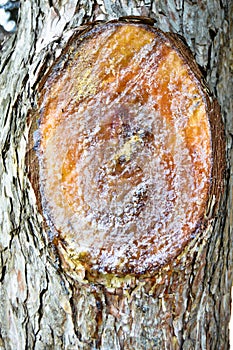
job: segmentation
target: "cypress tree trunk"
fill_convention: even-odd
[[[232,177],[233,137],[232,101],[233,81],[233,45],[232,20],[233,4],[225,0],[214,0],[195,2],[174,0],[148,1],[130,0],[68,1],[22,0],[17,33],[4,43],[0,56],[0,145],[1,149],[0,166],[0,325],[0,349],[178,349],[229,349],[228,327],[230,315],[230,292],[233,275],[232,257],[233,183]],[[82,283],[74,280],[62,269],[57,255],[47,237],[40,208],[31,183],[38,183],[38,178],[29,174],[28,163],[35,168],[30,130],[34,128],[32,111],[36,106],[36,95],[38,86],[43,76],[59,54],[76,28],[95,20],[108,20],[128,15],[149,16],[155,19],[157,28],[183,35],[192,51],[221,107],[227,137],[227,173],[224,193],[219,211],[211,226],[202,234],[195,238],[180,257],[161,270],[154,278],[143,279],[131,277],[127,280],[113,278],[104,284],[92,282]]]

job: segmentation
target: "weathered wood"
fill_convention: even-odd
[[[231,17],[233,6],[230,2],[217,0],[197,2],[183,1],[103,1],[56,1],[52,1],[21,1],[20,17],[17,33],[8,39],[1,51],[0,76],[0,141],[1,152],[0,165],[0,273],[1,286],[0,293],[0,349],[191,349],[228,349],[228,325],[230,313],[230,290],[233,275],[232,256],[232,174],[233,139],[232,100],[232,69],[233,46]],[[29,131],[33,119],[28,112],[36,107],[36,95],[39,82],[71,36],[75,28],[93,20],[118,18],[127,15],[148,15],[155,19],[158,27],[165,31],[171,31],[183,35],[203,70],[210,87],[217,97],[221,107],[226,129],[228,170],[224,196],[221,207],[211,227],[202,235],[197,236],[176,262],[161,271],[154,279],[142,280],[134,278],[128,282],[113,277],[107,284],[91,283],[82,284],[63,273],[57,255],[47,237],[34,192],[28,176],[28,169],[25,162],[29,141]]]

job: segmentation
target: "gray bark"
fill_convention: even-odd
[[[184,1],[178,0],[143,1],[133,0],[94,0],[61,0],[53,1],[37,0],[33,1],[23,0],[21,6],[17,33],[6,41],[0,55],[0,155],[0,328],[0,349],[188,349],[229,349],[228,325],[230,314],[230,292],[233,275],[232,253],[233,193],[232,169],[233,141],[232,95],[233,87],[233,43],[232,22],[233,2],[225,0]],[[58,56],[76,27],[93,20],[118,18],[127,15],[142,15],[154,18],[158,27],[165,31],[171,31],[183,35],[205,73],[208,84],[220,103],[226,130],[227,146],[227,177],[224,196],[219,212],[208,230],[194,239],[181,256],[151,279],[143,280],[132,278],[128,280],[112,278],[107,284],[74,281],[62,270],[56,254],[48,239],[29,176],[25,159],[30,144],[29,133],[32,119],[29,111],[36,107],[36,97],[37,87],[43,75]]]

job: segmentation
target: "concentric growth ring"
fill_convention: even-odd
[[[44,85],[40,99],[40,177],[44,212],[56,237],[55,241],[66,263],[74,268],[104,273],[127,274],[143,274],[152,273],[178,255],[190,240],[203,220],[210,192],[213,161],[211,128],[208,112],[208,96],[195,72],[188,65],[187,58],[169,36],[149,26],[138,23],[111,22],[99,25],[74,38],[51,71]]]

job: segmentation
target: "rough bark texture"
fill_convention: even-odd
[[[68,1],[22,0],[17,34],[7,40],[2,49],[0,68],[0,85],[1,89],[0,104],[1,153],[0,164],[0,315],[0,349],[177,349],[228,349],[228,326],[230,314],[230,291],[233,276],[232,255],[232,192],[233,188],[232,173],[233,142],[232,95],[233,43],[231,22],[233,6],[232,2],[226,0],[186,1],[173,0],[149,1],[126,0]],[[227,145],[227,178],[221,207],[216,218],[205,233],[196,237],[182,255],[172,264],[161,271],[153,279],[143,280],[131,278],[122,280],[113,278],[104,284],[94,282],[85,284],[75,281],[64,272],[43,227],[43,222],[29,178],[25,160],[29,142],[29,132],[33,117],[27,113],[35,107],[37,87],[43,75],[59,54],[75,28],[93,20],[118,18],[127,15],[142,15],[154,18],[158,27],[165,31],[171,31],[183,35],[204,72],[210,87],[219,100],[226,129]]]

